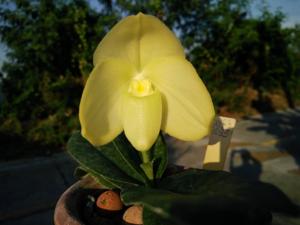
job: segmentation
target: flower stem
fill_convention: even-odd
[[[142,151],[141,150],[140,155],[142,159],[143,163],[147,163],[151,161],[151,152],[149,151]]]
[[[139,153],[141,154],[140,155],[143,163],[140,164],[141,169],[142,168],[149,180],[153,181],[154,177],[153,174],[153,164],[151,160],[151,152],[149,151],[143,151]]]

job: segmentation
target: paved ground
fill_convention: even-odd
[[[231,171],[241,176],[256,180],[261,180],[275,185],[279,188],[291,199],[300,206],[300,109],[270,114],[254,117],[239,121],[237,127],[234,132],[229,157]],[[48,225],[53,224],[52,220],[53,216],[53,209],[57,200],[62,192],[71,184],[75,181],[72,175],[75,165],[66,154],[59,154],[52,157],[18,161],[0,164],[0,225]],[[178,164],[184,165],[188,167],[201,167],[201,159],[203,156],[203,149],[208,140],[204,140],[197,142],[181,142],[167,137],[167,141],[170,147],[170,160]],[[296,218],[292,218],[275,216],[274,224],[289,224],[293,225],[300,224],[300,220]]]
[[[295,203],[300,206],[300,109],[299,109],[257,116],[238,121],[236,129],[234,131],[231,143],[230,150],[228,157],[231,171],[236,174],[254,180],[260,180],[275,185],[288,197]],[[196,167],[201,168],[201,158],[203,158],[204,147],[208,140],[206,139],[196,142],[182,142],[171,138],[166,141],[173,147],[170,151],[171,160],[176,163],[188,167]],[[300,218],[285,217],[281,215],[275,215],[273,224],[300,225]]]
[[[73,177],[73,172],[75,165],[66,154],[60,154],[47,158],[38,158],[29,160],[25,160],[0,164],[0,225],[48,225],[52,224],[53,212],[54,207],[59,197],[63,191],[75,181]]]

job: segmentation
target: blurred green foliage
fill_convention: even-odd
[[[242,110],[248,87],[259,91],[259,100],[263,101],[265,92],[279,89],[283,91],[290,107],[294,106],[295,99],[300,99],[300,77],[300,25],[287,29],[281,26],[284,16],[281,12],[271,13],[264,9],[260,17],[253,19],[248,16],[250,1],[240,0],[190,0],[186,1],[176,0],[99,0],[99,10],[93,9],[87,0],[0,0],[0,22],[1,40],[9,49],[2,71],[1,85],[3,97],[0,107],[0,134],[4,142],[7,137],[22,137],[23,142],[36,143],[42,146],[64,146],[72,131],[80,127],[77,116],[79,103],[84,84],[92,67],[92,54],[98,43],[109,30],[121,17],[141,11],[157,16],[176,32],[186,49],[188,57],[193,63],[212,95],[216,108],[227,105],[230,110]]]

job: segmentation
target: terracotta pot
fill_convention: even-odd
[[[62,194],[57,203],[54,214],[54,221],[55,225],[89,225],[89,223],[85,222],[84,217],[84,208],[86,207],[87,195],[98,196],[102,193],[101,192],[105,191],[104,187],[97,183],[91,177],[87,177],[77,182],[71,186]],[[165,173],[167,175],[175,174],[184,170],[184,167],[175,165],[170,165],[167,169]]]
[[[94,195],[98,195],[104,190],[102,186],[97,183],[89,177],[87,177],[77,182],[70,187],[62,194],[57,203],[54,214],[54,221],[55,225],[88,225],[83,220],[83,208],[85,205],[86,198],[88,194]]]

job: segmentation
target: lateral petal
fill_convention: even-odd
[[[118,22],[102,40],[96,49],[93,58],[94,65],[98,64],[106,58],[121,58],[130,62],[135,65],[138,71],[154,58],[175,55],[184,57],[184,50],[179,41],[169,28],[163,24],[160,20],[153,16],[139,13],[137,15],[129,16]]]
[[[162,113],[162,104],[161,97],[159,92],[155,91],[152,95],[142,97],[138,97],[128,94],[124,96],[123,105],[123,121],[124,131],[126,136],[131,143],[137,150],[141,151],[145,151],[149,150],[156,140],[159,134],[161,125]]]
[[[126,91],[131,75],[134,73],[131,65],[120,60],[111,59],[96,65],[89,77],[85,86],[82,96],[79,109],[79,115],[82,131],[82,135],[94,145],[98,146],[106,144],[113,140],[116,136],[122,132],[121,110],[122,102],[122,94]]]
[[[187,141],[192,141],[200,139],[209,133],[215,114],[213,104],[210,96],[205,86],[195,70],[191,63],[184,59],[177,57],[166,57],[155,60],[145,68],[144,72],[146,75],[154,84],[158,88],[162,95],[163,105],[162,130],[171,135],[179,139]]]

